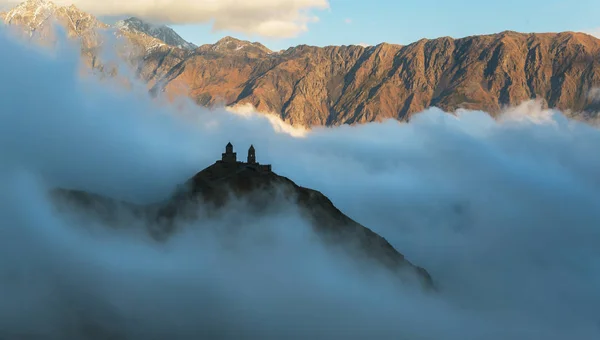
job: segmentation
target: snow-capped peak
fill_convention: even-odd
[[[174,46],[185,49],[195,49],[197,46],[186,41],[171,28],[165,25],[157,25],[145,22],[139,18],[131,17],[131,18],[117,22],[114,27],[123,30],[133,32],[138,32],[143,33],[162,41],[168,45]]]
[[[260,43],[247,41],[234,38],[230,36],[226,36],[218,41],[214,45],[209,45],[209,49],[216,52],[224,53],[247,52],[251,52],[261,54],[270,54],[273,52]]]
[[[10,23],[16,17],[29,17],[32,24],[39,25],[43,21],[54,13],[58,7],[52,2],[47,0],[27,0],[6,13],[5,22]]]

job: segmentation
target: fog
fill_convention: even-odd
[[[214,31],[226,31],[272,38],[291,38],[307,32],[309,25],[319,20],[317,14],[330,8],[329,0],[256,0],[250,1],[228,0],[164,0],[160,1],[144,0],[110,1],[84,0],[53,0],[52,2],[60,6],[67,6],[74,5],[83,10],[97,16],[104,16],[109,18],[135,16],[152,22],[170,24],[209,24]],[[23,0],[0,0],[0,10],[9,9],[23,2]]]
[[[600,102],[600,88],[592,88],[589,93],[589,97],[595,102]]]
[[[62,44],[54,54],[41,53],[0,33],[0,94],[0,338],[81,339],[92,338],[138,339],[187,338],[258,339],[284,338],[351,339],[600,339],[600,152],[600,131],[531,102],[511,109],[498,121],[483,112],[459,112],[454,117],[434,108],[415,116],[409,124],[394,121],[299,132],[263,115],[204,109],[191,105],[165,106],[138,92],[118,92],[109,82],[80,77],[77,51]],[[137,229],[114,230],[96,222],[56,213],[47,197],[47,190],[57,187],[80,189],[138,203],[150,203],[166,198],[176,186],[216,160],[229,140],[240,156],[254,143],[258,162],[272,164],[274,172],[324,193],[346,214],[385,237],[412,262],[429,270],[439,291],[429,294],[401,285],[376,268],[356,272],[349,259],[318,242],[291,202],[283,202],[270,214],[254,217],[240,203],[230,206],[230,214],[190,224],[165,243],[156,243]]]

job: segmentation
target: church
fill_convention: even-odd
[[[233,146],[230,142],[226,145],[225,152],[226,153],[222,153],[222,160],[217,162],[221,163],[228,164],[235,164],[241,166],[245,166],[249,168],[253,169],[259,172],[271,172],[271,165],[266,165],[256,162],[256,153],[255,149],[253,145],[250,146],[247,157],[247,162],[243,162],[237,161],[237,153],[233,151]]]

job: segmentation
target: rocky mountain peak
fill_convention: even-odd
[[[53,2],[45,0],[27,0],[6,13],[4,19],[7,24],[11,24],[15,21],[27,21],[30,28],[35,28],[54,14],[58,7]]]
[[[222,44],[226,44],[231,42],[236,43],[249,43],[248,41],[244,41],[233,37],[231,36],[226,36],[219,40],[214,44],[217,45]]]
[[[139,18],[132,17],[127,19],[119,21],[115,25],[116,28],[134,33],[142,33],[155,38],[163,42],[168,45],[184,49],[192,50],[198,47],[197,46],[185,40],[171,28],[165,25],[158,25],[146,22]]]
[[[46,0],[28,0],[18,5],[14,8],[6,13],[3,18],[6,24],[11,25],[15,25],[23,27],[30,31],[30,35],[35,31],[42,31],[47,28],[48,24],[53,21],[57,21],[67,28],[70,36],[75,35],[80,36],[89,30],[100,28],[106,28],[107,26],[96,19],[94,16],[79,9],[74,5],[61,7],[50,1]]]
[[[256,42],[252,42],[235,38],[230,36],[226,36],[215,43],[211,44],[204,45],[199,48],[200,51],[206,52],[210,51],[225,54],[248,54],[258,56],[262,56],[272,54],[273,52],[265,46],[260,43]]]

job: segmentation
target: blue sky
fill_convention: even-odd
[[[365,43],[374,45],[383,41],[400,44],[407,44],[423,38],[434,38],[442,36],[461,37],[477,34],[494,33],[509,30],[528,32],[587,31],[600,28],[600,0],[488,0],[373,0],[369,1],[355,0],[330,0],[330,10],[312,11],[320,18],[319,22],[309,24],[309,31],[294,38],[278,39],[250,36],[230,31],[211,32],[211,25],[173,25],[172,27],[185,38],[197,44],[212,43],[227,35],[254,41],[259,41],[274,50],[284,49],[292,45],[305,44],[321,46]]]

